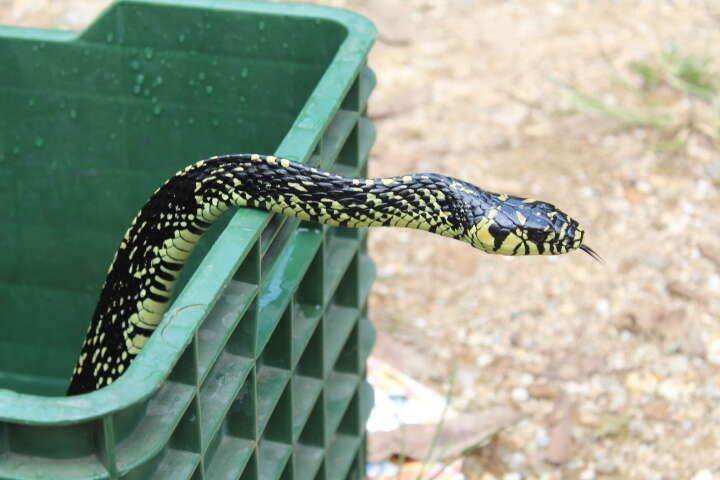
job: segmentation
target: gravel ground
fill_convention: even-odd
[[[379,133],[372,161],[373,176],[429,170],[465,179],[487,189],[542,199],[556,204],[585,224],[587,242],[607,260],[603,266],[582,253],[554,258],[505,258],[485,255],[461,243],[409,230],[378,230],[372,235],[371,248],[380,273],[371,299],[374,323],[386,334],[385,341],[419,355],[419,361],[405,362],[408,373],[441,389],[453,373],[457,380],[453,408],[470,411],[511,404],[524,416],[465,460],[468,479],[720,479],[720,332],[720,157],[717,153],[718,106],[661,85],[648,94],[628,67],[632,61],[657,58],[672,40],[684,52],[712,57],[720,43],[720,8],[707,1],[663,1],[337,0],[318,2],[358,10],[376,21],[381,35],[369,61],[380,79],[370,109]],[[107,1],[0,0],[0,23],[80,29]],[[670,133],[577,108],[567,84],[608,104],[635,107],[646,95],[672,112],[679,125]],[[669,134],[684,141],[680,148],[660,148]],[[712,75],[720,62],[703,67]]]

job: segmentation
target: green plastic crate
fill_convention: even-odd
[[[375,336],[367,317],[366,299],[375,270],[366,250],[366,231],[328,228],[252,210],[241,210],[221,218],[200,244],[182,278],[179,293],[160,326],[132,367],[113,385],[87,395],[62,397],[109,263],[131,218],[157,186],[184,165],[213,155],[237,152],[272,153],[350,175],[363,175],[375,132],[364,110],[375,80],[365,61],[376,31],[366,19],[346,11],[304,5],[190,0],[117,1],[82,33],[0,27],[0,306],[0,479],[320,479],[365,478],[365,423],[373,398],[365,379],[365,361]]]

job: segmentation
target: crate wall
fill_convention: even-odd
[[[367,231],[327,227],[247,209],[230,217],[215,245],[209,248],[199,269],[167,312],[170,321],[162,324],[146,347],[142,368],[128,369],[126,385],[160,384],[159,391],[145,393],[118,391],[119,383],[89,395],[61,399],[0,392],[0,479],[187,479],[198,480],[235,479],[365,479],[366,442],[364,426],[372,405],[372,392],[365,379],[365,362],[374,341],[374,330],[368,319],[367,300],[375,269],[367,253]],[[346,58],[344,71],[354,71],[343,98],[322,108],[335,112],[317,136],[288,133],[276,154],[301,151],[310,140],[306,163],[350,176],[364,176],[376,131],[366,115],[367,101],[376,79],[368,66],[354,67]],[[373,39],[364,38],[355,53],[363,59]],[[364,20],[358,24],[372,37],[374,32]],[[280,5],[250,7],[280,11]],[[177,359],[168,375],[168,358]],[[35,413],[23,417],[25,405]],[[187,4],[200,5],[200,0],[188,0]],[[155,360],[157,368],[147,368]]]

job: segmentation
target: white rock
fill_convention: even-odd
[[[709,362],[715,365],[720,366],[720,338],[715,338],[708,346],[707,353],[707,357]]]
[[[689,366],[688,358],[684,355],[673,355],[667,359],[666,364],[668,370],[670,374],[675,375],[682,375],[686,374]]]
[[[677,402],[683,396],[683,392],[679,385],[671,379],[666,379],[659,383],[658,391],[659,395],[663,397],[672,402]]]
[[[593,466],[591,466],[586,469],[582,471],[579,477],[580,480],[595,480],[596,476],[595,470]]]
[[[620,351],[616,351],[612,353],[607,357],[607,369],[610,371],[617,370],[621,370],[625,369],[627,364],[624,352]]]
[[[502,478],[504,479],[502,480],[522,480],[522,474],[517,472],[510,472],[505,474]]]
[[[645,394],[652,394],[657,390],[658,382],[656,376],[648,372],[634,371],[629,373],[625,380],[625,384],[628,389]]]
[[[720,292],[720,274],[716,273],[717,274],[713,274],[709,275],[707,280],[706,285],[708,289],[709,290],[713,292]]]
[[[519,403],[527,401],[530,397],[528,390],[522,387],[519,387],[512,390],[511,397],[514,401]]]
[[[610,303],[608,299],[602,298],[598,300],[597,301],[595,307],[596,307],[596,311],[603,317],[608,317],[610,313]]]
[[[692,480],[712,480],[715,478],[710,470],[706,469],[702,469],[697,472],[692,478]]]
[[[639,180],[635,183],[635,187],[641,192],[646,193],[650,193],[653,189],[652,185],[648,182],[643,180]]]
[[[695,390],[695,385],[691,383],[687,383],[678,378],[667,378],[658,384],[658,394],[673,402],[688,398]]]
[[[703,393],[704,397],[710,400],[713,400],[720,399],[720,388],[714,385],[706,385],[703,389]]]
[[[526,455],[521,452],[514,452],[509,459],[509,464],[511,468],[515,469],[519,469],[523,467],[527,463],[527,459]]]
[[[535,443],[538,448],[544,448],[548,445],[549,441],[549,436],[547,431],[545,428],[541,428],[536,431],[535,438]]]
[[[495,357],[492,355],[487,353],[483,353],[479,355],[476,358],[475,362],[478,367],[485,367],[492,363],[493,362]]]
[[[612,475],[618,472],[618,468],[617,465],[608,460],[596,463],[596,470],[598,474],[605,475]]]

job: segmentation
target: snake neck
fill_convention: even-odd
[[[420,229],[465,241],[469,213],[460,199],[462,189],[455,179],[434,174],[420,174],[378,179],[355,179],[344,177],[276,157],[257,155],[230,155],[201,161],[180,171],[157,190],[138,214],[125,234],[112,262],[75,368],[68,393],[72,395],[89,392],[110,384],[124,372],[155,330],[168,306],[179,274],[196,244],[215,220],[232,207],[251,207],[329,225],[356,228],[382,226],[393,226]]]

